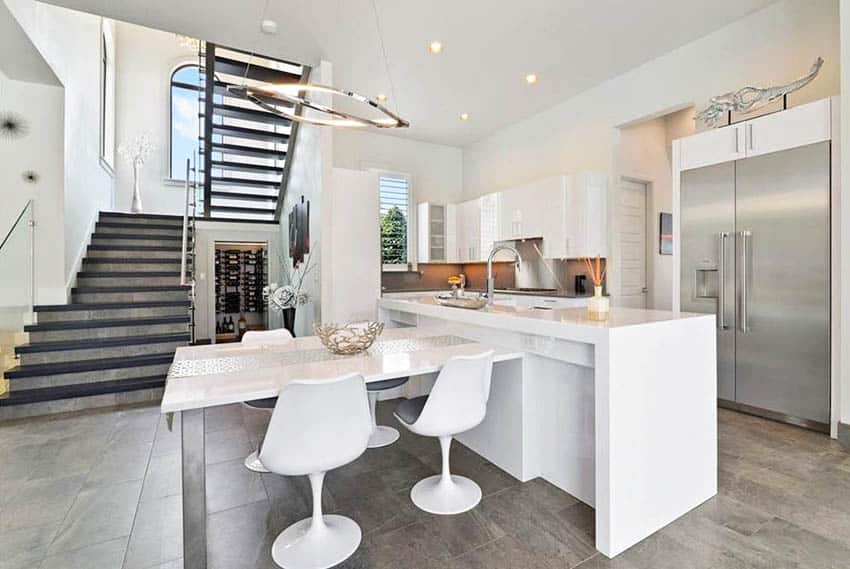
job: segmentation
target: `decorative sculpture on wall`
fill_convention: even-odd
[[[24,137],[29,133],[29,125],[22,116],[12,111],[0,111],[0,139],[12,140]]]
[[[39,181],[40,177],[38,173],[32,170],[28,170],[22,173],[22,178],[26,183],[35,184]]]
[[[786,85],[763,88],[748,86],[736,91],[723,94],[711,98],[708,106],[695,115],[694,121],[702,120],[708,127],[715,127],[721,117],[728,112],[748,113],[756,110],[776,100],[800,89],[809,84],[818,74],[824,62],[822,58],[818,57],[807,75]]]
[[[302,194],[300,202],[294,205],[289,215],[289,255],[292,259],[293,267],[296,268],[304,261],[304,257],[310,252],[309,238],[309,225],[310,205]]]

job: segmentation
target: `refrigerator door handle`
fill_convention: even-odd
[[[726,268],[726,240],[729,236],[729,232],[721,232],[718,234],[719,240],[719,246],[718,295],[718,329],[722,330],[726,330],[727,326],[725,322],[725,311],[726,301],[725,296]]]
[[[748,249],[752,232],[748,230],[740,231],[741,241],[741,281],[740,304],[740,317],[739,328],[741,332],[745,333],[749,332],[748,315],[748,297],[749,281],[748,258]]]

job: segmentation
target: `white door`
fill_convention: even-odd
[[[617,255],[615,260],[617,267],[618,286],[613,299],[616,305],[637,308],[645,308],[647,292],[646,279],[646,185],[622,179],[617,195],[616,206],[616,229]]]

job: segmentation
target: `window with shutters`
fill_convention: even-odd
[[[410,187],[409,178],[403,175],[382,173],[379,177],[381,244],[382,263],[385,270],[406,270],[412,261],[410,254],[410,234],[411,230],[410,219]]]

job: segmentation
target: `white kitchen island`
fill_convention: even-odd
[[[380,318],[390,326],[415,326],[497,345],[524,353],[521,365],[495,367],[487,416],[480,426],[457,439],[521,481],[542,477],[596,509],[596,549],[611,558],[717,494],[716,338],[714,316],[613,307],[607,322],[590,321],[582,308],[548,310],[513,306],[491,306],[475,311],[438,305],[430,294],[417,297],[379,299]]]

